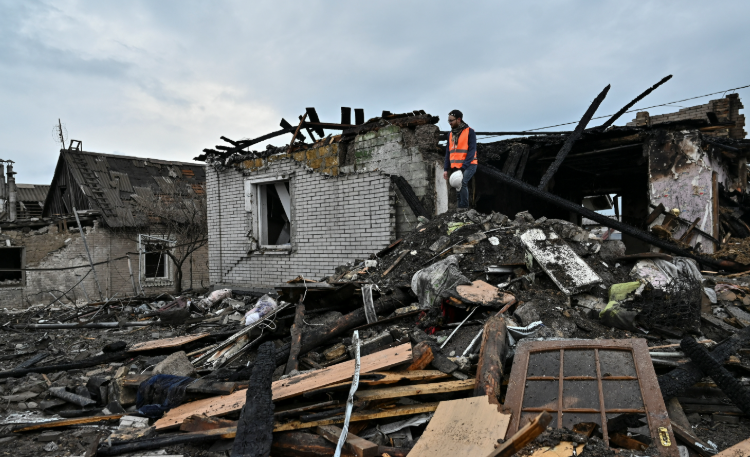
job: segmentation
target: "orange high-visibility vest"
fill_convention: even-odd
[[[467,126],[459,135],[458,141],[454,144],[452,131],[450,134],[448,141],[449,141],[450,163],[451,168],[461,168],[466,158],[469,147],[469,127]],[[478,164],[476,153],[475,156],[471,163],[472,164]]]

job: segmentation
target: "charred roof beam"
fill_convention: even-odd
[[[669,76],[665,77],[657,83],[642,93],[621,109],[603,124],[601,126],[595,127],[591,130],[599,130],[603,131],[610,126],[633,106],[638,102],[647,96],[657,88],[672,78],[672,75],[667,75]]]
[[[554,161],[547,170],[542,178],[538,187],[540,189],[544,189],[558,169],[570,151],[573,145],[580,137],[584,130],[610,89],[610,85],[607,85],[594,100],[586,111],[573,132],[566,140],[556,157]]]

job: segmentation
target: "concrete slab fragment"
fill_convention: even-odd
[[[552,229],[545,229],[533,228],[521,235],[521,240],[534,258],[565,295],[572,295],[586,290],[592,286],[601,282],[601,279]]]

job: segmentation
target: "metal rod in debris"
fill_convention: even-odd
[[[96,401],[76,394],[71,393],[66,391],[64,387],[50,387],[48,390],[49,393],[54,396],[62,399],[68,402],[84,407],[94,404],[96,404]]]
[[[363,285],[361,289],[363,298],[365,315],[367,324],[371,324],[377,322],[378,318],[375,311],[372,292],[373,286],[372,284],[366,284],[368,285]]]
[[[22,329],[65,329],[88,328],[108,328],[149,326],[158,322],[156,321],[150,321],[148,322],[103,322],[79,324],[73,323],[27,324],[18,324],[10,325],[11,328]]]
[[[334,457],[340,457],[342,448],[346,441],[348,433],[348,428],[353,408],[354,396],[358,387],[360,372],[360,342],[358,332],[356,329],[353,333],[352,341],[355,351],[355,367],[352,384],[350,390],[346,405],[346,409],[344,422],[334,455]]]
[[[479,307],[475,307],[469,314],[454,330],[443,343],[440,347],[441,350],[447,343],[451,338],[459,329],[473,314]]]
[[[75,207],[73,207],[73,211],[83,242],[89,261],[91,267],[94,275],[94,279],[98,289],[99,295],[99,299],[102,300],[104,299],[92,258],[87,242],[85,234],[80,222],[80,220]]]
[[[138,291],[135,284],[132,266],[130,257],[128,256],[127,255],[127,260],[130,278],[134,292],[135,295],[138,295]]]
[[[482,328],[470,343],[469,345],[463,353],[462,357],[468,356],[467,355],[471,350],[481,335],[483,334],[484,328]]]

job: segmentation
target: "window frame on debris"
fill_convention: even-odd
[[[22,269],[26,267],[26,251],[24,246],[0,246],[0,257],[4,257],[3,251],[15,250],[20,252],[19,266],[17,267]],[[21,270],[20,275],[20,282],[13,284],[5,284],[7,285],[0,284],[0,288],[4,288],[23,287],[26,285],[26,272]],[[8,275],[9,276],[13,274],[13,272],[0,272],[0,281],[3,281],[2,276]],[[9,268],[15,268],[14,266]]]
[[[251,216],[251,228],[248,234],[251,240],[250,251],[271,254],[286,254],[291,252],[295,233],[293,198],[293,182],[289,174],[271,177],[246,179],[244,183],[245,209]],[[282,217],[287,219],[289,242],[284,244],[271,244],[268,239],[268,226],[265,220],[267,216],[269,188],[274,187],[270,192],[276,195],[282,206],[284,213]],[[283,227],[280,232],[280,237],[283,232]]]
[[[512,418],[506,436],[511,436],[525,425],[524,417],[528,418],[544,410],[553,415],[553,422],[558,428],[564,424],[564,414],[600,414],[600,422],[606,423],[607,414],[627,414],[639,409],[638,414],[643,414],[648,425],[650,436],[662,455],[677,457],[677,452],[665,406],[653,368],[648,366],[651,362],[646,341],[642,339],[624,340],[578,340],[556,341],[531,341],[520,344],[516,351],[510,377],[505,404],[512,410]],[[606,397],[607,383],[637,381],[642,404],[641,408],[619,408],[610,406]],[[569,405],[565,407],[566,399],[564,392],[565,382],[597,382],[595,403],[599,406],[595,408],[582,408]],[[601,372],[601,351],[616,351],[631,354],[635,376],[613,375]],[[565,373],[565,355],[566,351],[594,351],[596,376],[578,376]],[[545,406],[535,407],[525,405],[526,390],[530,387],[530,382],[553,382],[555,408]],[[549,353],[558,353],[555,375],[529,375],[529,364],[532,354]],[[605,444],[609,445],[609,435],[606,427],[600,425],[603,432]],[[671,445],[662,444],[664,433],[668,435]],[[574,400],[575,395],[566,397]]]
[[[174,247],[175,241],[163,237],[145,234],[138,234],[138,241],[139,263],[139,276],[142,282],[145,287],[168,286],[173,285],[173,270],[170,259],[166,253],[162,252],[161,257],[164,261],[164,276],[147,276],[147,272],[148,268],[147,261],[149,253],[153,253],[153,251],[146,251],[147,246],[154,244],[164,244],[170,247]]]

